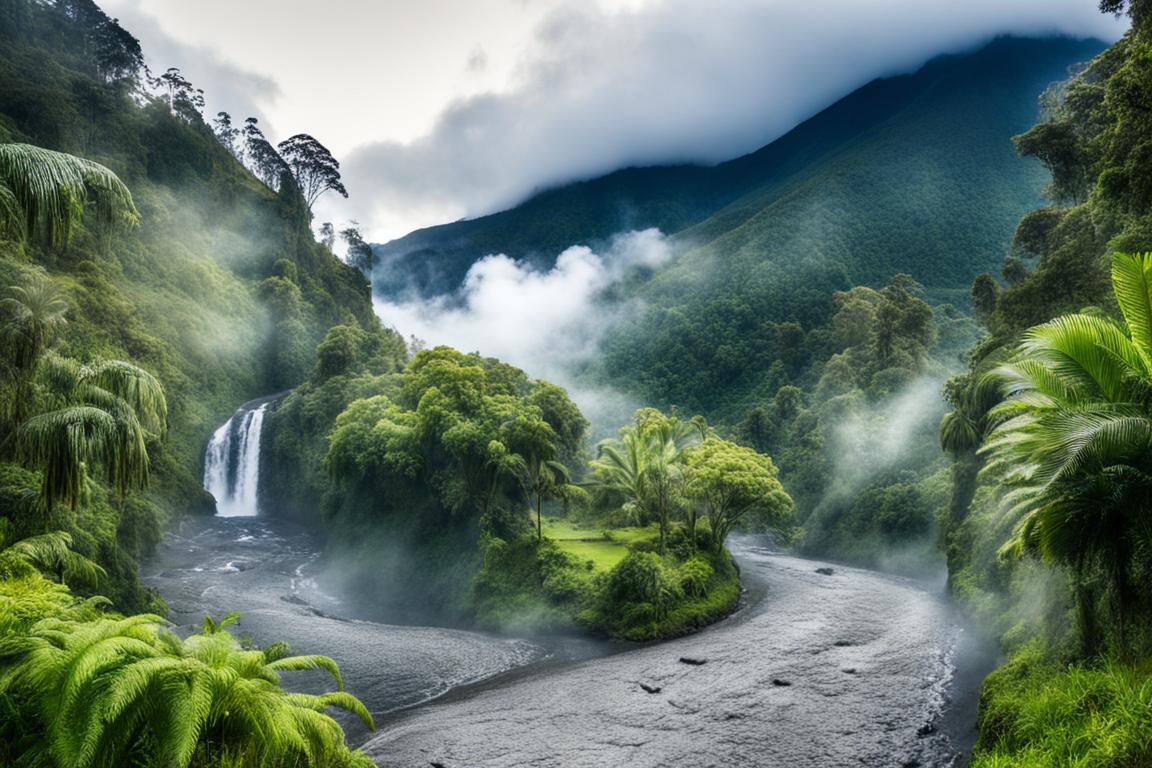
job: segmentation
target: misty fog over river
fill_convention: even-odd
[[[929,766],[953,765],[969,739],[974,710],[974,682],[986,669],[975,644],[967,640],[945,600],[914,582],[832,564],[831,576],[816,572],[821,563],[770,552],[745,539],[733,544],[746,591],[743,607],[730,618],[694,635],[654,645],[629,645],[577,639],[518,639],[452,629],[390,625],[356,619],[354,606],[324,592],[318,541],[292,524],[256,517],[188,519],[169,535],[142,575],[169,603],[173,622],[197,626],[205,613],[243,612],[239,630],[261,644],[285,639],[296,653],[325,653],[340,662],[350,692],[362,698],[377,718],[379,729],[363,746],[381,765],[406,766]],[[352,731],[357,742],[369,735]]]

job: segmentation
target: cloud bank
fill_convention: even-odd
[[[503,255],[488,255],[471,266],[458,296],[434,299],[392,302],[377,297],[375,310],[385,323],[432,346],[445,344],[467,352],[477,351],[525,369],[532,377],[545,378],[564,385],[592,422],[604,425],[622,424],[636,406],[627,398],[606,388],[589,388],[578,382],[579,366],[596,356],[600,341],[611,326],[640,308],[633,302],[607,304],[601,297],[603,291],[638,269],[654,269],[671,259],[672,251],[667,239],[655,228],[616,236],[600,254],[584,246],[572,246],[559,255],[552,270],[539,271]]]
[[[912,71],[937,54],[967,50],[999,34],[1095,36],[1113,40],[1123,32],[1124,23],[1098,12],[1092,0],[828,0],[815,6],[781,0],[656,0],[636,7],[612,10],[592,3],[569,2],[553,10],[539,26],[507,89],[458,100],[442,113],[431,133],[410,143],[382,142],[358,148],[344,163],[356,214],[378,239],[397,236],[411,228],[490,212],[512,205],[541,187],[602,173],[627,165],[679,161],[715,162],[748,152],[774,139],[821,108],[877,77]]]

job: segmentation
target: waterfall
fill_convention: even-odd
[[[263,421],[269,402],[265,401],[243,406],[213,434],[206,450],[203,485],[216,499],[218,516],[228,517],[241,516],[256,516],[259,512],[260,451]]]

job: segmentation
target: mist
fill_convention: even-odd
[[[557,256],[554,267],[543,271],[500,254],[487,255],[472,265],[457,293],[426,300],[413,297],[394,301],[378,297],[373,302],[383,322],[429,346],[444,345],[497,358],[521,368],[534,377],[547,379],[565,387],[593,424],[602,427],[619,425],[641,404],[621,392],[603,386],[581,383],[579,369],[597,355],[602,338],[616,324],[634,315],[643,307],[638,300],[608,300],[604,291],[641,271],[654,269],[670,261],[674,252],[669,240],[657,228],[619,234],[597,252],[583,245],[569,247]]]
[[[890,484],[897,473],[910,472],[910,480],[921,480],[931,474],[931,465],[943,459],[937,437],[939,423],[947,408],[940,392],[945,376],[925,375],[911,381],[887,398],[877,403],[854,402],[840,415],[826,437],[825,452],[831,462],[831,471],[826,480],[823,494],[803,523],[808,535],[818,540],[828,527],[836,525],[860,494],[876,483]],[[876,567],[884,571],[903,573],[944,583],[944,565],[931,537],[917,537],[907,543],[881,540],[855,542]]]

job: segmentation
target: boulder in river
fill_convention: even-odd
[[[816,573],[827,576],[830,576],[834,574],[834,569],[829,567],[820,567],[815,570]]]
[[[694,666],[698,666],[703,665],[707,663],[707,659],[700,659],[689,657],[680,657],[678,662],[685,664]]]
[[[772,685],[780,687],[788,687],[793,684],[789,681],[777,678],[772,679]]]

